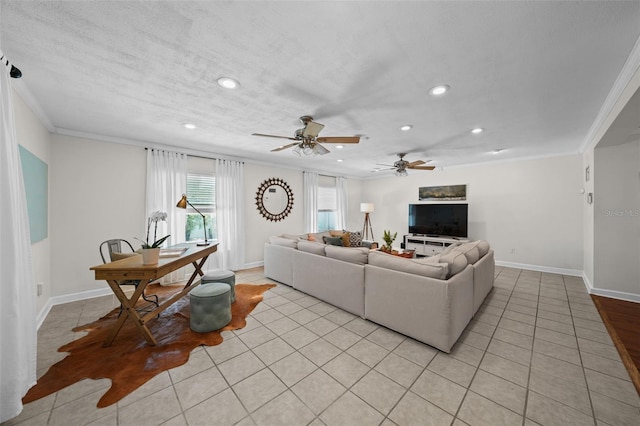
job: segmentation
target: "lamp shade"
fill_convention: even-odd
[[[374,212],[374,204],[372,203],[361,203],[360,206],[360,211],[363,213],[369,213]]]
[[[186,209],[187,205],[187,196],[184,194],[183,194],[181,199],[180,200],[177,204],[176,207],[184,209]]]

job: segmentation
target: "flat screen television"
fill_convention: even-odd
[[[431,236],[468,237],[468,204],[409,204],[409,233]]]

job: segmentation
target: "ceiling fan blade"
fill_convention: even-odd
[[[377,163],[375,164],[379,166],[392,167],[390,168],[395,168],[395,166],[393,165],[387,164],[383,164]]]
[[[420,165],[425,164],[425,162],[421,160],[417,160],[417,161],[410,162],[407,166],[407,167],[411,167]]]
[[[297,139],[289,137],[272,135],[267,134],[255,133],[251,133],[253,134],[251,135],[264,137],[279,138],[293,140],[297,140]]]
[[[325,125],[311,121],[309,122],[308,122],[304,129],[303,133],[303,137],[308,138],[312,138],[312,139],[316,138],[319,133],[324,127],[324,126]]]
[[[316,140],[317,142],[328,143],[338,143],[345,144],[354,143],[359,143],[360,137],[358,136],[354,136],[356,137],[325,137],[317,138]]]
[[[433,170],[437,167],[433,166],[407,166],[408,169],[417,170]]]
[[[299,143],[295,142],[297,143],[292,143],[287,145],[281,146],[275,149],[271,150],[271,152],[277,152],[286,149],[290,148],[299,144]]]
[[[393,167],[389,167],[389,168],[380,169],[374,170],[371,171],[373,172],[377,172],[390,170],[394,170],[397,168]]]
[[[324,155],[330,153],[330,151],[318,143],[315,144],[315,145],[318,151],[319,156],[320,155]]]

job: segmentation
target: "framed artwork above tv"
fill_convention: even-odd
[[[461,201],[466,200],[467,185],[449,185],[445,186],[419,187],[419,201]]]

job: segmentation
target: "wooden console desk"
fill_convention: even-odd
[[[155,345],[156,341],[146,324],[167,308],[185,295],[191,290],[201,283],[195,279],[204,274],[201,269],[210,254],[214,253],[217,249],[217,243],[202,247],[193,243],[177,244],[171,248],[187,247],[186,251],[178,257],[160,258],[158,264],[150,265],[142,265],[142,255],[127,258],[90,268],[94,271],[96,280],[106,280],[112,290],[122,305],[123,312],[102,346],[110,346],[126,320],[129,316],[149,345]],[[163,302],[157,308],[141,316],[134,307],[149,283],[189,264],[194,266],[195,270],[182,290]],[[132,296],[128,299],[118,283],[122,280],[135,280],[139,282]]]

